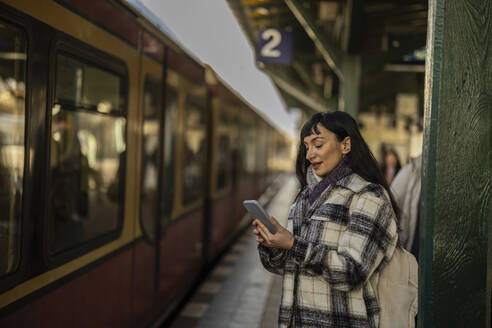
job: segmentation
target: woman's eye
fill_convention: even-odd
[[[320,148],[324,145],[315,145],[315,148],[319,149]]]

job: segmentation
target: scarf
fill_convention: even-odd
[[[335,168],[324,177],[320,177],[316,175],[312,166],[309,166],[307,171],[306,178],[308,184],[306,188],[301,192],[295,205],[292,214],[294,235],[300,235],[300,229],[303,219],[311,216],[315,209],[319,207],[328,197],[335,184],[340,180],[353,173],[350,167],[348,157],[344,157]]]
[[[335,168],[330,171],[324,178],[322,178],[316,175],[311,165],[308,169],[307,176],[308,187],[311,191],[309,197],[309,205],[313,204],[315,200],[319,198],[323,191],[330,185],[334,185],[336,182],[352,173],[349,163],[348,157],[344,156]]]

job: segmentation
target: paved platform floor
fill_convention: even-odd
[[[238,240],[224,256],[171,325],[171,328],[253,328],[257,327],[270,328],[277,326],[277,318],[281,292],[281,281],[280,277],[267,272],[262,266],[258,256],[257,245],[251,227]],[[295,175],[287,177],[277,193],[266,208],[270,215],[276,218],[282,225],[286,226],[288,210],[296,194],[298,186]]]

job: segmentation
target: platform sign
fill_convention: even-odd
[[[257,60],[267,64],[273,64],[290,65],[292,61],[292,32],[290,32],[273,28],[265,28],[259,30],[259,34],[257,46]]]

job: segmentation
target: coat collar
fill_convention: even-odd
[[[343,187],[348,189],[356,193],[358,193],[372,183],[367,181],[355,173],[352,173],[338,180],[335,185]],[[316,175],[310,165],[307,171],[307,176],[306,176],[308,184],[308,188],[312,191],[317,184],[323,180],[323,178]]]
[[[311,191],[321,188],[324,189],[329,185],[334,185],[341,179],[353,173],[350,167],[350,163],[348,157],[344,157],[338,164],[338,165],[329,172],[326,176],[322,177],[318,176],[311,165],[308,167],[306,181],[307,179],[308,186]]]
[[[310,186],[309,203],[312,204],[327,190],[329,186],[334,186],[338,181],[351,174],[352,172],[350,167],[350,163],[348,157],[344,157],[338,164],[337,166],[330,171],[327,175],[322,178],[316,175],[312,166],[310,167],[311,175],[314,175],[314,179],[310,178],[311,182]],[[317,182],[315,185],[315,180]]]
[[[364,189],[372,183],[370,182],[369,182],[364,179],[357,174],[353,173],[337,181],[336,185],[343,187],[352,191],[355,193],[359,193]]]

